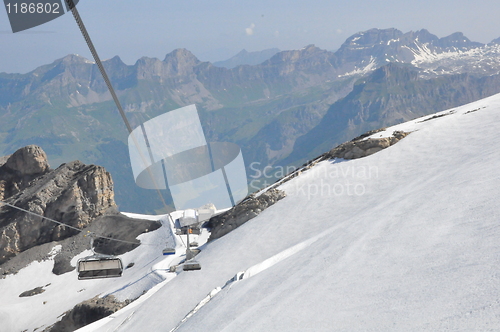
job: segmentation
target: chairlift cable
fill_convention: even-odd
[[[81,32],[97,65],[102,76],[119,112],[121,117],[124,122],[129,134],[132,134],[132,138],[140,154],[142,159],[145,159],[135,137],[132,133],[133,130],[120,103],[113,87],[94,46],[76,7],[73,0],[64,0],[70,9]],[[33,212],[8,203],[4,201],[0,200],[0,205],[5,205],[10,207],[55,223],[62,226],[70,228],[79,232],[83,232],[84,230],[55,220]],[[157,244],[151,244],[139,242],[134,242],[112,238],[92,232],[92,235],[96,237],[118,242],[137,245],[144,245],[157,246]],[[165,201],[153,176],[150,171],[148,171],[155,185],[157,193],[165,208],[169,208]],[[169,219],[172,218],[168,212]],[[183,242],[182,237],[180,237],[182,242]]]
[[[181,241],[183,246],[187,247],[182,238],[181,235],[173,234],[174,238],[177,235]],[[170,213],[168,215],[171,220],[173,226],[175,227],[175,222],[171,216]],[[172,230],[171,231],[172,233]]]
[[[128,131],[131,136],[144,164],[147,164],[146,159],[143,154],[133,132],[132,128],[121,105],[113,87],[94,46],[85,26],[73,1],[74,0],[64,0],[70,9],[81,32],[87,44],[92,55],[109,90]],[[158,195],[162,203],[168,212],[168,207],[161,193],[154,176],[148,166],[147,171],[153,182]]]
[[[84,230],[55,220],[44,216],[25,209],[19,207],[0,200],[0,205],[5,205],[10,207],[24,212],[50,221],[65,227],[75,230],[79,232],[83,232]],[[119,242],[130,244],[140,245],[144,245],[157,246],[157,244],[151,244],[139,242],[135,242],[117,239],[98,234],[99,233],[91,232],[90,233],[97,238],[101,238]]]

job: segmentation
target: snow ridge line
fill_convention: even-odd
[[[315,242],[336,230],[341,225],[337,225],[328,229],[317,235],[305,241],[299,243],[282,251],[259,263],[252,266],[244,271],[236,273],[234,277],[227,281],[223,287],[216,287],[203,299],[180,321],[178,325],[168,332],[176,332],[181,326],[184,323],[220,292],[227,287],[231,288],[233,285],[241,280],[250,278],[271,267],[278,263],[312,245]]]

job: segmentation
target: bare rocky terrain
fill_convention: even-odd
[[[160,226],[157,222],[148,221],[129,218],[119,212],[114,200],[113,182],[109,173],[102,167],[94,165],[86,165],[79,161],[63,164],[54,170],[50,169],[45,153],[39,146],[31,145],[20,149],[11,155],[0,159],[0,200],[33,213],[32,214],[4,205],[0,209],[0,273],[4,275],[14,273],[34,260],[45,260],[55,245],[60,244],[62,248],[55,258],[54,273],[60,274],[75,270],[68,262],[76,255],[90,247],[88,233],[103,234],[108,237],[133,242],[139,234],[156,229]],[[98,239],[96,243],[96,251],[106,254],[122,254],[137,247],[137,245],[121,242]],[[51,219],[82,230],[81,232],[46,219]]]

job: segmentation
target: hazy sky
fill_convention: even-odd
[[[141,56],[164,58],[166,54],[177,48],[187,48],[203,61],[225,60],[242,50],[255,51],[276,47],[282,50],[297,49],[312,44],[326,50],[336,50],[352,34],[372,28],[396,28],[404,32],[425,28],[440,38],[461,30],[470,40],[486,43],[500,36],[500,0],[423,0],[417,1],[395,0],[351,0],[347,1],[331,0],[211,0],[184,0],[180,1],[164,0],[80,0],[78,9],[101,58],[105,59],[119,55],[126,64],[134,64]],[[24,73],[69,54],[79,54],[91,59],[90,53],[70,13],[45,24],[23,32],[12,34],[5,9],[3,6],[0,10],[0,72]]]

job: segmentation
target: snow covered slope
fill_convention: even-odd
[[[143,244],[134,250],[119,256],[123,262],[125,269],[122,277],[118,278],[86,280],[78,280],[76,271],[69,272],[58,276],[52,273],[54,262],[53,258],[60,249],[61,245],[55,245],[52,249],[49,259],[39,262],[35,261],[15,275],[9,275],[0,280],[0,332],[29,331],[39,331],[47,328],[63,317],[65,312],[71,309],[79,303],[97,296],[101,298],[112,294],[118,301],[122,302],[128,299],[133,300],[162,282],[167,282],[175,277],[175,273],[169,273],[169,267],[178,263],[182,260],[185,252],[185,236],[175,238],[167,227],[172,226],[167,216],[151,216],[132,214],[127,214],[131,217],[154,220],[161,220],[166,227],[162,227],[156,231],[140,235],[139,238]],[[22,293],[36,288],[44,289],[42,293],[25,297],[19,297]],[[162,251],[165,246],[176,248],[176,255],[162,256]],[[92,254],[90,250],[86,250],[74,258],[71,263],[75,267],[78,259]],[[194,236],[190,239],[203,243],[208,237],[206,231],[199,236]],[[175,219],[182,215],[182,211],[173,212],[171,216]]]
[[[195,272],[181,272],[170,281],[159,285],[147,299],[137,301],[107,318],[86,327],[80,331],[395,331],[494,330],[500,326],[500,216],[497,202],[500,195],[500,158],[498,154],[500,143],[500,94],[486,99],[393,127],[373,136],[390,135],[395,129],[413,132],[394,146],[362,159],[325,161],[282,185],[288,196],[233,232],[205,246],[198,257],[203,270]]]
[[[500,53],[500,44],[490,44],[469,49],[464,51],[456,49],[441,53],[437,53],[430,50],[427,45],[416,42],[414,48],[410,49],[414,56],[414,60],[410,62],[417,67],[423,69],[421,75],[424,77],[431,77],[441,75],[467,73],[479,76],[486,76],[499,73],[500,65],[499,55]]]

